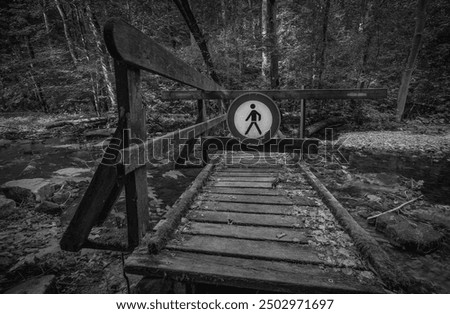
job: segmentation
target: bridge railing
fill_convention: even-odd
[[[114,64],[118,110],[118,126],[90,183],[81,201],[60,242],[62,249],[70,251],[78,251],[82,248],[91,248],[130,251],[139,245],[149,226],[147,179],[146,163],[156,150],[161,155],[175,145],[185,147],[181,150],[179,159],[186,159],[196,138],[226,120],[225,113],[206,121],[206,109],[202,101],[198,100],[198,116],[196,124],[187,128],[169,133],[157,138],[147,139],[145,123],[145,106],[141,101],[140,78],[141,70],[148,71],[200,90],[219,91],[223,88],[172,54],[149,37],[120,19],[111,19],[104,26],[104,37],[107,48],[114,60]],[[100,243],[88,238],[91,229],[105,220],[119,196],[125,187],[127,220],[127,245],[118,240],[111,243]],[[173,145],[167,145],[170,140]]]

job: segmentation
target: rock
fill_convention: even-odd
[[[43,275],[45,276],[35,277],[25,281],[14,287],[6,291],[5,294],[39,294],[52,293],[53,288],[55,279],[55,275]]]
[[[13,210],[14,210],[16,206],[14,200],[7,198],[3,195],[0,195],[0,218],[1,218],[3,213],[8,214]]]
[[[22,171],[21,175],[28,175],[33,173],[37,170],[36,165],[37,164],[33,162],[29,162],[31,163]]]
[[[39,212],[52,215],[57,215],[61,214],[62,210],[61,206],[55,203],[47,201],[44,201],[41,203],[36,207],[36,211]]]
[[[0,148],[4,148],[10,146],[12,142],[11,140],[4,139],[0,139]]]
[[[54,203],[61,204],[65,203],[70,197],[72,195],[68,192],[58,192],[53,195],[52,200]]]
[[[11,181],[7,182],[0,187],[6,197],[12,199],[18,203],[33,201],[40,201],[45,200],[50,197],[53,193],[55,184],[51,180],[47,179],[39,178],[35,178],[33,179],[24,179]]]
[[[60,169],[54,172],[56,174],[59,176],[74,177],[80,177],[78,176],[85,174],[83,175],[90,174],[91,172],[91,170],[86,168],[77,168],[72,167],[68,168]]]
[[[444,235],[437,231],[432,227],[430,225],[419,222],[413,223],[404,217],[397,214],[391,213],[392,214],[387,214],[377,217],[376,222],[376,229],[387,235],[393,245],[404,249],[421,253],[428,253],[436,249],[441,245]]]

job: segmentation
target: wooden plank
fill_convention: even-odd
[[[276,176],[268,177],[257,176],[253,177],[246,177],[238,176],[240,177],[224,176],[217,176],[213,179],[218,182],[273,182],[276,178]]]
[[[174,240],[170,241],[166,247],[167,249],[181,251],[226,256],[245,258],[256,258],[264,260],[292,262],[306,264],[327,264],[320,259],[315,251],[311,247],[294,243],[287,243],[267,241],[261,241],[238,239],[227,238],[208,236],[189,236],[185,235],[182,241]]]
[[[283,90],[258,90],[257,92],[262,93],[275,100],[290,99],[381,99],[387,97],[387,88],[374,88],[372,89],[305,89]],[[220,90],[222,91],[207,90],[201,91],[193,90],[183,91],[163,91],[161,97],[166,100],[177,100],[182,99],[186,100],[207,99],[227,99],[232,100],[244,94],[255,92],[254,90]]]
[[[63,250],[76,252],[80,250],[88,237],[92,228],[99,220],[103,215],[105,218],[111,209],[108,205],[114,203],[120,193],[122,187],[122,183],[118,179],[117,167],[115,166],[115,162],[122,144],[119,144],[115,141],[110,141],[101,162],[98,166],[91,181],[78,206],[76,211],[62,237],[60,245]],[[113,138],[121,138],[124,124],[124,118],[119,120],[118,126],[114,134]]]
[[[235,173],[248,174],[271,174],[269,175],[280,173],[281,169],[282,168],[268,168],[270,167],[265,168],[261,168],[255,167],[256,168],[249,167],[237,168],[223,167],[225,168],[218,169],[216,173],[220,174],[221,173],[231,173],[234,175]]]
[[[149,161],[156,155],[162,154],[170,149],[170,148],[186,141],[190,138],[196,137],[199,135],[223,122],[226,118],[226,114],[222,115],[201,123],[182,129],[171,132],[159,137],[148,140],[139,144],[134,145],[121,151],[122,161],[125,167],[125,173],[128,173],[144,165],[140,161],[143,155],[144,161]]]
[[[200,210],[207,210],[227,212],[253,213],[269,214],[278,215],[290,215],[293,211],[293,206],[277,205],[254,204],[234,203],[217,202],[209,201],[202,201]]]
[[[260,173],[244,172],[233,172],[222,171],[218,172],[215,172],[214,176],[220,178],[234,177],[235,178],[239,177],[239,178],[243,177],[244,178],[267,177],[271,177],[272,179],[276,178],[277,173],[275,172],[270,172],[266,173],[264,172]]]
[[[202,141],[202,149],[212,149],[222,151],[244,151],[249,153],[237,154],[230,154],[226,156],[227,158],[234,157],[241,157],[247,159],[273,160],[275,153],[277,153],[303,152],[313,154],[317,153],[317,148],[319,144],[318,140],[314,139],[285,138],[281,139],[271,139],[262,145],[249,145],[242,143],[237,139],[232,137],[205,137]],[[264,154],[258,154],[258,152],[262,152]]]
[[[183,234],[199,235],[218,236],[232,238],[256,240],[262,240],[308,244],[308,236],[306,232],[289,228],[257,227],[251,226],[227,225],[212,223],[206,223],[190,222],[182,231]]]
[[[218,187],[208,186],[203,189],[204,192],[209,192],[217,194],[222,194],[245,195],[270,195],[275,196],[280,195],[284,195],[283,191],[278,189],[262,189],[252,188],[242,189],[230,187]]]
[[[264,188],[271,189],[273,185],[269,182],[223,182],[211,181],[213,182],[208,185],[219,187],[224,187],[245,188]]]
[[[115,67],[116,87],[119,116],[124,117],[126,122],[123,135],[121,136],[124,142],[124,147],[128,147],[134,139],[144,141],[146,138],[145,115],[145,106],[142,106],[140,88],[140,71],[132,68],[122,62],[115,61]],[[138,246],[146,232],[149,224],[147,180],[147,174],[144,160],[137,160],[144,165],[125,175],[124,186],[125,184],[128,238],[128,244],[130,248]]]
[[[194,221],[216,223],[240,225],[260,226],[283,227],[294,228],[294,225],[301,227],[303,223],[301,218],[297,216],[288,216],[267,214],[255,213],[224,212],[204,210],[196,210],[188,213],[187,218]]]
[[[181,222],[183,216],[189,209],[196,195],[210,174],[213,168],[214,164],[208,164],[200,173],[196,178],[190,187],[186,189],[176,202],[165,215],[166,219],[164,222],[158,225],[158,229],[147,242],[149,253],[154,254],[160,251],[165,245]]]
[[[354,270],[352,274],[346,275],[339,269],[309,265],[248,259],[183,252],[163,251],[158,256],[149,256],[147,252],[143,250],[132,255],[126,260],[125,271],[132,274],[147,276],[169,277],[174,279],[189,278],[194,282],[248,288],[258,290],[288,293],[364,293],[384,292],[381,288],[370,283],[358,281],[358,271]]]
[[[192,67],[172,54],[149,37],[137,29],[118,18],[114,18],[107,21],[104,28],[104,35],[105,43],[109,52],[114,59],[123,61],[130,65],[155,73],[198,89],[207,90],[222,90],[223,88],[211,79],[199,73]]]
[[[200,134],[193,134],[197,136],[188,140],[187,141],[180,153],[176,161],[175,167],[185,165],[186,161],[189,157],[189,156],[193,151],[194,150],[197,139],[198,136],[202,136],[204,133]],[[197,103],[197,107],[198,113],[197,118],[195,124],[201,123],[206,121],[206,107],[203,100],[198,100]]]
[[[294,203],[289,198],[282,196],[260,195],[244,195],[222,194],[208,194],[203,194],[203,198],[208,200],[220,202],[240,203],[255,204],[260,204],[281,205],[293,205]]]

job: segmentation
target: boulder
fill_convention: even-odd
[[[38,178],[32,179],[25,179],[10,181],[3,184],[0,188],[7,198],[12,199],[18,203],[33,201],[40,201],[45,200],[53,194],[55,185],[52,181],[48,179]]]
[[[45,276],[36,277],[29,279],[6,291],[5,294],[39,294],[52,293],[53,288],[55,279],[55,275],[43,275]]]
[[[62,204],[66,202],[67,202],[71,195],[71,193],[62,191],[55,193],[52,198],[53,203]]]
[[[425,254],[437,249],[443,241],[444,235],[437,231],[430,225],[419,222],[414,222],[414,223],[402,216],[394,213],[377,216],[376,223],[376,229],[384,233],[389,239],[394,246],[407,250]]]
[[[1,217],[3,212],[8,212],[8,213],[12,210],[14,210],[16,205],[15,204],[14,200],[7,198],[3,195],[0,194],[0,217]]]
[[[52,215],[57,215],[61,214],[62,210],[61,206],[55,203],[47,201],[44,201],[41,203],[36,207],[36,211],[39,212]]]
[[[72,167],[68,168],[60,169],[54,172],[55,174],[59,176],[70,177],[78,177],[82,175],[91,174],[91,170],[87,168],[77,168]]]

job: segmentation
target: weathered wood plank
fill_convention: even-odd
[[[277,205],[254,204],[234,203],[219,202],[207,201],[202,201],[200,209],[207,210],[227,212],[253,213],[269,214],[278,215],[290,215],[293,211],[293,206]]]
[[[150,239],[147,241],[149,253],[154,254],[160,251],[164,247],[168,240],[172,237],[175,230],[179,225],[184,215],[189,209],[192,202],[205,181],[206,181],[213,168],[213,164],[208,164],[200,173],[189,188],[184,192],[166,214],[166,220],[160,224],[156,233],[152,235]]]
[[[275,100],[288,99],[381,99],[387,97],[387,89],[383,88],[372,89],[306,89],[284,90],[258,90],[258,92],[266,95]],[[186,91],[164,91],[162,94],[162,98],[166,100],[177,100],[182,99],[186,100],[207,99],[227,99],[231,100],[247,93],[256,92],[251,90],[223,90],[219,91],[207,90],[202,91],[192,90]]]
[[[204,90],[219,90],[223,89],[220,85],[216,84],[213,80],[201,74],[186,63],[178,58],[137,29],[118,18],[114,18],[107,21],[104,28],[104,37],[107,48],[112,57],[117,60],[122,60],[128,64],[163,76],[168,78],[193,87]]]
[[[262,240],[308,244],[308,237],[306,232],[302,230],[298,230],[290,228],[259,227],[250,226],[230,225],[211,223],[204,223],[192,222],[182,230],[182,233],[194,235],[199,235],[218,236],[232,238],[256,240]]]
[[[283,191],[278,189],[262,189],[252,188],[242,189],[230,187],[216,187],[210,186],[203,188],[204,192],[209,192],[217,194],[223,194],[244,195],[270,195],[275,196],[280,195],[284,195]]]
[[[125,173],[129,173],[138,168],[143,166],[142,161],[141,161],[143,157],[146,162],[157,156],[161,155],[168,151],[171,147],[185,142],[190,138],[198,137],[199,135],[223,122],[226,118],[226,114],[222,115],[201,123],[182,129],[171,132],[159,137],[147,140],[147,141],[130,147],[121,151],[122,161],[125,167]]]
[[[124,117],[126,122],[123,135],[124,147],[128,147],[134,139],[145,141],[146,137],[145,116],[145,106],[142,106],[141,100],[140,83],[140,71],[136,69],[131,68],[122,62],[115,61],[115,68],[116,86],[119,115]],[[144,164],[133,172],[126,174],[124,182],[126,195],[126,201],[128,240],[129,248],[137,247],[147,231],[149,223],[149,219],[147,195],[147,174],[144,160],[139,160],[139,163]]]
[[[208,236],[188,236],[186,235],[182,241],[174,240],[170,241],[166,247],[168,250],[174,250],[226,256],[246,258],[256,258],[265,260],[293,262],[307,264],[326,264],[318,256],[316,252],[311,247],[298,244],[267,241],[260,241],[237,239]]]
[[[226,158],[235,157],[241,157],[247,159],[253,159],[266,160],[269,162],[274,159],[275,155],[274,153],[287,153],[296,151],[297,152],[316,154],[319,142],[315,139],[301,139],[295,138],[271,139],[267,142],[261,145],[249,145],[242,143],[237,139],[232,137],[205,137],[202,141],[202,149],[212,149],[222,151],[234,151],[245,152],[247,153],[235,154],[228,154]],[[258,152],[264,153],[259,155]]]
[[[208,185],[219,187],[224,187],[245,188],[262,188],[271,189],[272,187],[272,183],[270,182],[225,182],[211,181]]]
[[[80,250],[88,237],[92,228],[99,220],[103,216],[105,218],[111,209],[109,205],[113,204],[119,195],[123,184],[118,179],[118,173],[117,168],[114,164],[114,161],[117,157],[122,144],[111,141],[106,149],[105,153],[85,193],[78,206],[76,211],[62,237],[60,245],[63,250],[76,252]],[[113,137],[118,138],[122,137],[123,126],[125,122],[123,117],[120,121]]]
[[[262,173],[242,172],[231,172],[221,171],[219,172],[215,172],[214,176],[220,178],[226,178],[228,177],[239,178],[243,177],[243,179],[246,178],[266,177],[270,177],[273,179],[275,178],[277,173],[273,172],[274,173],[268,172],[269,173],[262,172]]]
[[[126,260],[125,271],[134,274],[148,276],[169,277],[174,279],[181,278],[190,278],[193,282],[213,284],[287,293],[366,293],[383,292],[381,288],[370,283],[358,281],[358,271],[354,271],[351,275],[346,275],[339,269],[309,265],[248,259],[183,252],[165,251],[156,256],[151,256],[145,251],[135,253]]]
[[[294,225],[301,227],[303,223],[301,218],[296,216],[288,216],[267,214],[255,213],[224,212],[219,211],[199,210],[188,212],[187,218],[194,221],[203,222],[217,223],[241,225],[257,226],[288,227],[294,228]]]
[[[270,175],[279,173],[281,170],[281,168],[272,168],[266,167],[268,168],[263,168],[253,167],[255,168],[250,167],[236,168],[225,167],[219,170],[215,173],[221,174],[219,173],[232,173],[234,176],[234,173],[251,174],[270,174]]]
[[[259,204],[282,205],[293,205],[294,203],[289,198],[282,196],[260,195],[261,196],[255,195],[249,195],[217,194],[208,194],[203,195],[203,198],[208,200],[220,202],[240,203],[255,204]]]
[[[275,176],[269,177],[256,177],[258,176],[252,177],[241,177],[221,176],[216,176],[214,181],[221,182],[273,182],[276,178]]]

